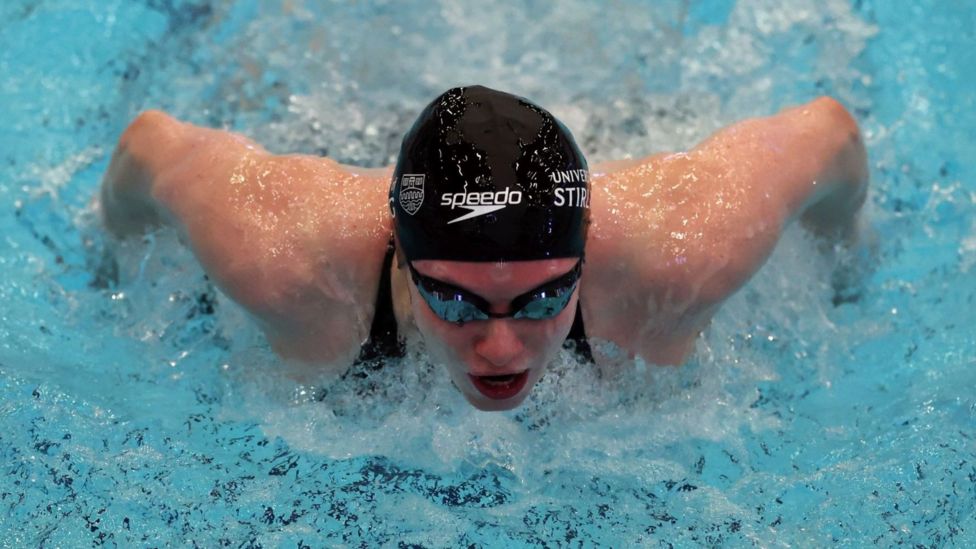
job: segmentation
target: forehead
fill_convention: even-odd
[[[475,262],[432,260],[419,260],[411,262],[415,269],[421,274],[462,287],[487,299],[508,299],[531,290],[542,284],[569,272],[578,262],[580,258],[561,258],[543,260],[500,262]]]

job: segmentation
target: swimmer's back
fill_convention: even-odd
[[[277,353],[286,358],[335,365],[337,369],[347,368],[368,336],[384,254],[391,232],[387,202],[389,175],[385,170],[354,170],[326,158],[299,155],[275,156],[241,135],[184,124],[156,110],[139,116],[121,138],[102,186],[102,207],[107,227],[120,236],[162,223],[176,226],[214,282],[255,317]]]

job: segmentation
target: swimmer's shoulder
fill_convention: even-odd
[[[720,290],[714,295],[709,294],[711,276],[719,270],[701,237],[703,230],[695,225],[697,218],[696,208],[700,190],[689,177],[703,175],[685,153],[661,153],[646,157],[596,165],[592,171],[591,227],[588,237],[580,297],[587,338],[592,342],[610,341],[630,356],[639,356],[654,364],[682,364],[687,357],[693,342],[714,311],[715,305],[724,295]]]
[[[308,170],[303,181],[308,190],[306,196],[292,196],[292,200],[303,207],[287,225],[287,243],[296,253],[289,259],[284,256],[276,268],[282,275],[281,286],[272,288],[279,310],[273,313],[281,335],[268,337],[280,355],[309,362],[334,364],[338,368],[351,366],[370,334],[379,314],[386,315],[377,304],[389,282],[385,273],[392,228],[388,205],[389,169],[356,169],[319,157],[282,157],[282,162],[292,163],[291,170]]]
[[[241,134],[185,123],[159,111],[149,111],[137,117],[121,138],[112,164],[130,167],[122,176],[107,179],[131,179],[146,182],[139,190],[141,199],[150,203],[161,220],[177,228],[215,284],[257,320],[272,346],[282,357],[317,364],[349,365],[369,332],[384,256],[392,229],[387,197],[392,169],[359,169],[313,155],[275,155]],[[109,185],[108,198],[118,198],[117,185]]]
[[[744,166],[733,165],[712,151],[696,148],[686,152],[663,153],[606,165],[605,172],[594,173],[593,184],[591,237],[588,241],[588,256],[598,260],[609,284],[616,276],[641,281],[647,291],[653,292],[663,301],[677,303],[688,302],[688,308],[696,309],[720,303],[737,287],[741,272],[750,269],[756,261],[746,252],[759,242],[778,238],[781,224],[763,211],[767,204],[756,197],[750,183],[739,183],[734,174]]]

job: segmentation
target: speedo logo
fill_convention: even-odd
[[[521,191],[515,191],[508,188],[501,191],[497,191],[446,193],[441,196],[441,206],[449,206],[452,210],[460,207],[471,211],[448,222],[450,224],[474,218],[503,209],[509,205],[516,205],[522,203],[523,195]]]

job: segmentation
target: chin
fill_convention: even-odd
[[[474,407],[480,411],[489,412],[500,412],[514,409],[520,406],[528,396],[530,390],[528,387],[526,390],[512,398],[501,400],[496,400],[488,399],[480,395],[475,396],[463,393],[467,401]]]

